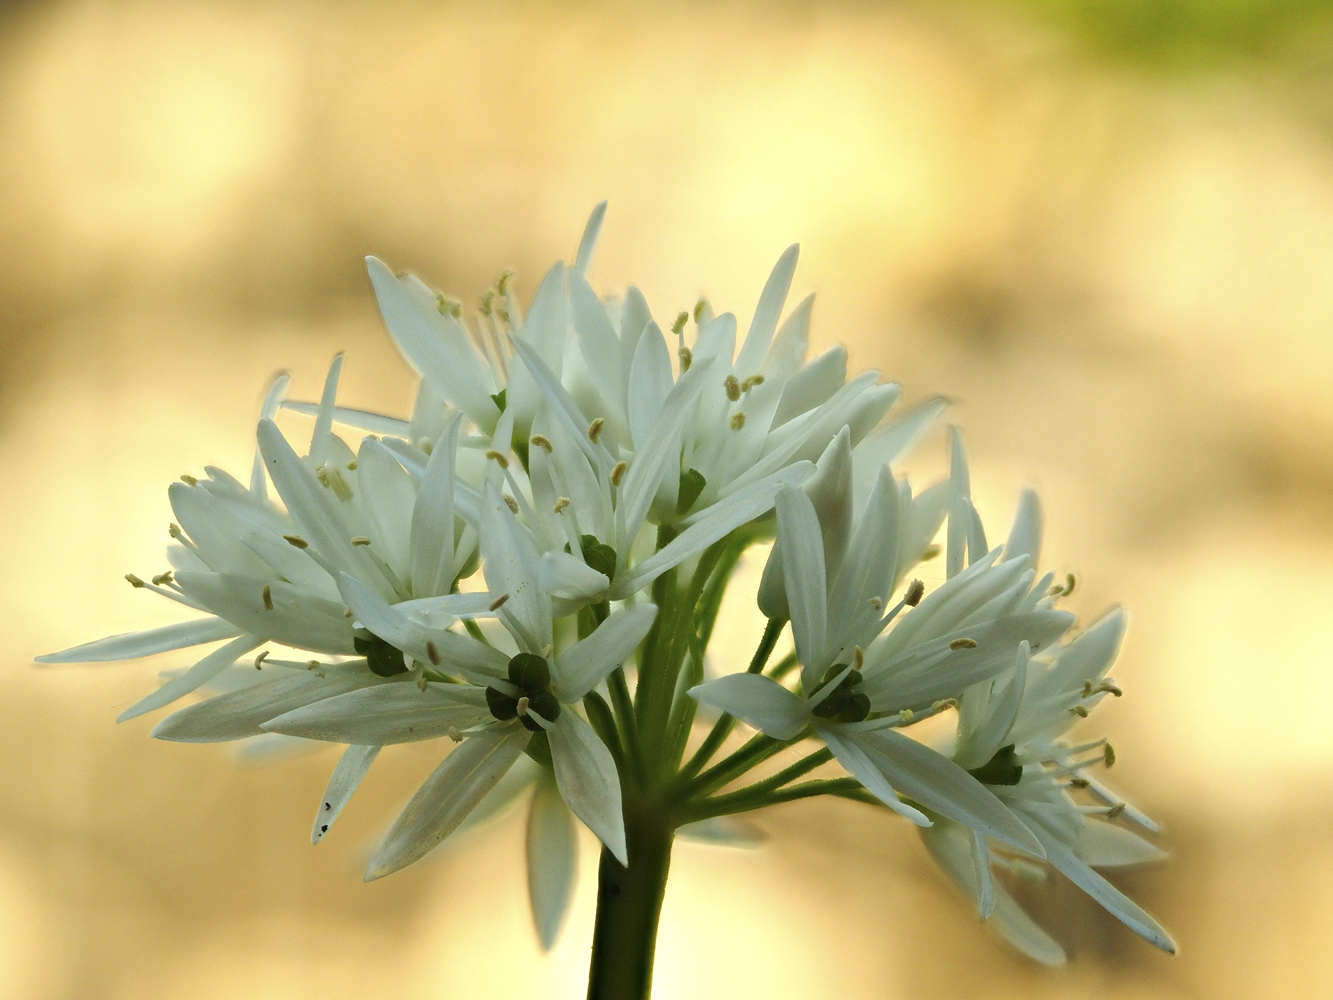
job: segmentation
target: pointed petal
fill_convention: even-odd
[[[1054,838],[1049,836],[1043,837],[1048,861],[1130,929],[1158,948],[1170,954],[1176,954],[1177,947],[1170,935],[1148,914]]]
[[[788,487],[778,492],[776,499],[778,537],[782,544],[785,583],[792,619],[792,630],[802,671],[805,690],[811,691],[818,679],[817,672],[825,666],[820,660],[825,648],[827,633],[827,592],[824,553],[818,518],[811,500],[802,492]]]
[[[818,733],[835,755],[839,763],[869,791],[887,806],[918,826],[929,827],[933,823],[924,813],[900,799],[894,787],[850,733],[845,733],[835,726],[817,726]]]
[[[1159,861],[1166,857],[1166,852],[1142,837],[1122,827],[1090,817],[1085,817],[1075,852],[1079,859],[1093,867],[1119,867]]]
[[[591,568],[581,559],[563,551],[556,550],[543,553],[541,560],[541,585],[551,595],[577,601],[588,602],[602,597],[610,587],[610,580],[606,575]]]
[[[258,647],[265,641],[253,635],[243,635],[206,656],[184,673],[174,678],[120,714],[116,721],[121,723],[162,707],[192,692],[210,680],[218,673],[235,663],[237,659]]]
[[[675,831],[678,839],[714,846],[742,849],[753,849],[762,846],[768,839],[766,832],[756,824],[733,816],[720,816],[686,824]]]
[[[1048,934],[1033,921],[1001,883],[997,881],[994,885],[995,903],[991,923],[1009,943],[1035,961],[1050,967],[1059,967],[1066,963],[1066,955],[1062,947]]]
[[[578,848],[573,815],[566,805],[552,776],[543,769],[530,807],[526,841],[529,898],[534,921],[541,947],[548,952],[553,947],[567,914],[577,880]]]
[[[455,412],[448,422],[427,463],[412,512],[410,531],[412,593],[418,598],[448,594],[453,584],[455,537],[454,483],[458,441],[463,413]]]
[[[469,737],[448,756],[422,785],[398,817],[372,857],[365,876],[366,881],[377,879],[416,862],[452,833],[521,755],[531,735],[523,726],[513,723]]]
[[[334,654],[354,653],[352,621],[344,617],[341,605],[315,597],[281,581],[229,574],[182,571],[176,574],[176,580],[186,594],[250,633],[297,648]]]
[[[1029,555],[1029,565],[1034,568],[1038,565],[1041,549],[1043,526],[1042,512],[1039,496],[1032,488],[1026,488],[1021,495],[1011,532],[1005,546],[1002,559],[1006,561],[1024,554]]]
[[[415,682],[407,681],[379,685],[349,692],[299,707],[262,723],[261,729],[316,740],[349,744],[386,745],[435,739],[487,722],[492,718],[486,700],[484,688],[468,685],[429,683],[423,692]]]
[[[737,718],[768,736],[782,740],[794,738],[810,721],[810,711],[805,701],[774,680],[757,674],[731,674],[689,689],[689,695]]]
[[[596,630],[561,653],[556,662],[557,694],[567,703],[576,702],[633,653],[650,629],[659,609],[655,604],[646,603],[618,609],[599,625]]]
[[[285,372],[280,372],[275,378],[268,391],[261,407],[260,419],[273,420],[283,400],[290,381],[290,376]],[[264,500],[267,496],[267,479],[262,455],[256,450],[252,466],[250,492],[256,497]]]
[[[669,350],[663,333],[655,323],[649,323],[639,340],[634,353],[628,379],[628,420],[636,451],[641,451],[648,440],[661,414],[667,398],[673,386],[673,378]]]
[[[594,207],[586,224],[577,250],[575,262],[572,270],[580,276],[586,275],[592,260],[604,221],[607,208],[607,201],[603,200]]]
[[[1029,645],[1026,640],[1019,643],[1013,668],[998,699],[992,694],[984,716],[972,731],[960,733],[959,745],[952,757],[964,769],[980,767],[990,761],[997,751],[1009,742],[1008,738],[1021,704],[1028,671]],[[964,702],[974,693],[969,691],[964,694]]]
[[[880,468],[887,464],[897,464],[939,420],[949,405],[948,399],[934,398],[918,405],[891,422],[869,434],[859,442],[854,453],[856,487],[855,491],[858,503],[867,495]]]
[[[243,633],[242,629],[219,617],[208,617],[147,630],[110,636],[61,651],[36,657],[37,663],[80,663],[122,661],[235,637]]]
[[[624,866],[628,863],[622,811],[620,782],[612,755],[593,730],[572,708],[565,708],[548,734],[556,779],[562,796],[570,808],[593,832]]]
[[[311,842],[316,845],[324,838],[356,790],[380,752],[380,746],[349,745],[342,755],[331,776],[317,813],[312,830]]]
[[[799,244],[793,244],[785,250],[776,263],[761,293],[751,325],[734,367],[742,377],[757,373],[768,351],[789,291],[799,252]]]
[[[493,485],[488,483],[485,488],[480,533],[484,571],[489,589],[494,593],[510,595],[505,607],[506,613],[516,618],[538,643],[538,648],[528,652],[540,652],[541,647],[551,643],[552,627],[550,597],[541,585],[541,565],[540,556],[530,532],[520,523]]]

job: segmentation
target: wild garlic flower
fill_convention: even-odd
[[[1021,643],[1009,671],[968,688],[961,697],[953,761],[983,782],[1040,841],[1047,861],[1138,934],[1164,951],[1175,953],[1175,944],[1164,928],[1093,869],[1159,861],[1165,853],[1115,821],[1123,817],[1155,833],[1157,826],[1094,778],[1089,769],[1115,763],[1114,752],[1104,738],[1071,746],[1064,736],[1108,695],[1120,696],[1120,687],[1106,676],[1118,654],[1127,624],[1124,610],[1116,608],[1068,643],[1034,654],[1027,642]],[[1036,960],[1053,966],[1065,962],[1064,949],[1028,916],[991,869],[1011,872],[1019,878],[1045,878],[1045,870],[977,832],[939,816],[934,826],[920,831],[929,851],[1008,941]],[[1036,493],[1025,490],[1006,550],[1035,570],[1041,546],[1041,512]],[[1035,589],[1047,593],[1043,605],[1073,590],[1073,581],[1052,588],[1049,573]],[[1093,801],[1079,804],[1076,793]]]

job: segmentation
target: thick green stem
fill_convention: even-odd
[[[587,995],[590,1000],[646,1000],[650,996],[657,930],[668,874],[674,833],[671,822],[664,815],[626,815],[626,835],[630,867],[623,867],[608,850],[603,849],[599,869],[598,897]]]

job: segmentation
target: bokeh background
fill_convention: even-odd
[[[361,884],[366,846],[440,753],[430,745],[388,750],[329,840],[311,849],[307,831],[335,751],[276,762],[148,740],[148,718],[116,728],[113,717],[181,657],[92,668],[34,669],[31,656],[104,634],[173,621],[173,608],[120,582],[164,569],[167,482],[206,463],[246,470],[258,397],[277,368],[291,369],[296,396],[314,396],[335,350],[349,351],[344,400],[403,414],[411,381],[379,323],[360,257],[373,251],[470,301],[511,266],[524,299],[552,260],[570,254],[591,205],[612,202],[593,277],[608,292],[635,280],[667,319],[704,292],[745,322],[774,258],[793,239],[803,244],[794,292],[816,291],[815,348],[846,342],[856,367],[878,366],[913,399],[947,393],[971,443],[975,495],[998,536],[1024,482],[1040,486],[1049,510],[1048,565],[1079,574],[1072,608],[1089,616],[1126,601],[1133,623],[1117,677],[1128,692],[1091,720],[1118,744],[1117,784],[1163,821],[1169,863],[1115,877],[1182,942],[1179,958],[1160,956],[1059,882],[1037,905],[1075,958],[1051,973],[1007,952],[934,871],[906,825],[855,803],[812,801],[760,816],[770,841],[757,851],[678,847],[662,924],[657,997],[1278,997],[1320,995],[1333,979],[1333,723],[1329,619],[1333,578],[1333,21],[1319,0],[1008,0],[881,4],[230,2],[71,0],[0,7],[0,599],[6,636],[0,695],[0,997],[9,1000],[582,996],[593,905],[594,844],[585,839],[583,879],[563,942],[544,958],[528,924],[517,815],[384,882]],[[924,480],[943,468],[938,436],[910,468]],[[740,617],[725,638],[748,653],[753,622]]]

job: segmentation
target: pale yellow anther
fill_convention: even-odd
[[[1116,761],[1116,754],[1112,746],[1109,742],[1105,745],[1103,762],[1106,767],[1113,767]]]
[[[730,401],[734,402],[740,400],[741,391],[741,387],[734,375],[728,374],[723,382],[724,388],[727,396]]]
[[[1095,692],[1094,683],[1090,680],[1085,680],[1082,689],[1082,698],[1090,698]]]
[[[1111,820],[1118,819],[1125,811],[1127,807],[1126,803],[1122,801],[1117,803],[1109,808],[1106,814],[1107,818]]]
[[[485,456],[488,460],[493,460],[497,462],[502,469],[507,469],[509,465],[508,459],[504,454],[497,450],[492,449],[486,451]]]
[[[182,539],[184,533],[180,526],[173,522],[169,524],[168,530],[171,537],[178,540]]]
[[[678,349],[678,354],[680,361],[680,370],[682,374],[688,371],[692,363],[692,351],[688,348],[683,346]]]
[[[519,513],[519,505],[515,498],[507,494],[502,497],[512,513],[516,514]]]
[[[910,709],[904,708],[899,713],[901,720],[905,723],[911,723],[915,717],[915,713]]]
[[[566,497],[558,497],[553,507],[553,513],[559,514],[571,504],[570,498]]]
[[[540,434],[533,434],[530,438],[530,444],[540,447],[548,454],[553,453],[553,446],[549,439]]]
[[[514,269],[505,269],[500,275],[497,281],[497,290],[500,295],[505,295],[508,291],[508,286],[515,274]]]
[[[1080,777],[1072,777],[1069,783],[1071,788],[1080,789],[1085,789],[1090,786],[1090,782],[1088,779]]]
[[[748,377],[741,383],[740,387],[742,392],[748,392],[752,388],[756,386],[761,385],[765,382],[765,377],[761,374],[755,374]]]
[[[904,605],[916,607],[924,595],[925,584],[920,579],[914,579],[909,586],[904,596]]]
[[[860,671],[864,663],[865,655],[861,647],[858,644],[854,649],[853,669],[859,671]]]
[[[264,650],[257,655],[254,661],[254,666],[256,670],[262,670],[262,664],[269,654],[269,650]]]
[[[1098,687],[1098,691],[1109,693],[1118,698],[1123,696],[1123,691],[1110,678],[1102,681]]]
[[[180,480],[186,484],[186,485],[193,486],[197,485],[198,479],[192,475],[186,474],[180,475]]]
[[[868,606],[872,608],[873,610],[878,611],[882,609],[884,605],[884,603],[882,599],[878,597],[872,597],[868,599]]]
[[[745,424],[746,417],[744,412],[737,412],[731,416],[729,423],[732,430],[737,431],[741,430]]]
[[[309,671],[315,671],[323,665],[320,661],[313,659],[306,661],[306,669]]]
[[[488,607],[488,610],[495,611],[502,607],[510,598],[510,593],[504,593],[492,601]]]
[[[974,640],[970,638],[960,638],[952,641],[949,647],[951,650],[974,649],[978,647],[978,643]]]
[[[700,297],[693,309],[693,319],[696,324],[700,322],[703,313],[706,306],[706,301]]]
[[[527,715],[529,704],[529,700],[528,696],[521,696],[517,701],[516,712],[521,717]]]
[[[1089,714],[1089,710],[1084,706],[1080,705],[1076,705],[1069,709],[1070,714],[1075,714],[1082,718],[1087,718]]]
[[[604,427],[605,421],[603,417],[597,417],[591,421],[587,433],[590,442],[597,443]]]
[[[418,679],[417,686],[421,692],[425,693],[428,689],[428,683],[424,675]]]
[[[610,479],[612,486],[619,487],[628,467],[626,462],[620,461],[612,470]]]
[[[298,535],[284,535],[283,538],[291,545],[300,549],[304,549],[308,548],[309,543]]]
[[[142,579],[131,573],[127,573],[124,578],[135,588],[144,588],[146,585]]]
[[[157,586],[173,583],[173,571],[168,571],[152,577],[152,583]]]
[[[266,610],[270,611],[274,610],[274,604],[270,585],[264,585],[261,596],[263,605]]]
[[[550,660],[553,655],[553,648],[550,644],[546,644],[541,650],[541,654],[545,659]]]
[[[350,619],[354,617],[354,613],[350,608],[346,608],[343,613],[343,617]]]
[[[448,315],[456,319],[461,316],[462,308],[462,304],[460,301],[447,296],[442,293],[437,293],[436,298],[438,311],[442,315]]]
[[[350,471],[356,471],[358,467],[358,462],[354,459],[347,462],[346,468]]]
[[[364,536],[354,536],[351,540],[351,545],[358,547],[367,546],[371,545],[371,540]]]
[[[441,662],[441,658],[438,649],[432,640],[428,640],[425,647],[428,658],[432,664],[438,666]]]
[[[680,335],[689,319],[689,313],[685,311],[681,311],[678,315],[673,323],[671,330],[675,335]]]
[[[939,555],[941,550],[939,545],[935,544],[931,544],[926,547],[921,556],[921,561],[927,561],[936,557]]]
[[[481,298],[479,304],[479,310],[483,315],[488,316],[492,315],[495,292],[493,289],[487,291]]]
[[[1067,574],[1066,585],[1064,589],[1064,595],[1068,596],[1074,592],[1076,581],[1075,575],[1072,572]]]
[[[459,729],[454,726],[450,726],[446,732],[447,737],[456,743],[461,743],[464,737]]]

